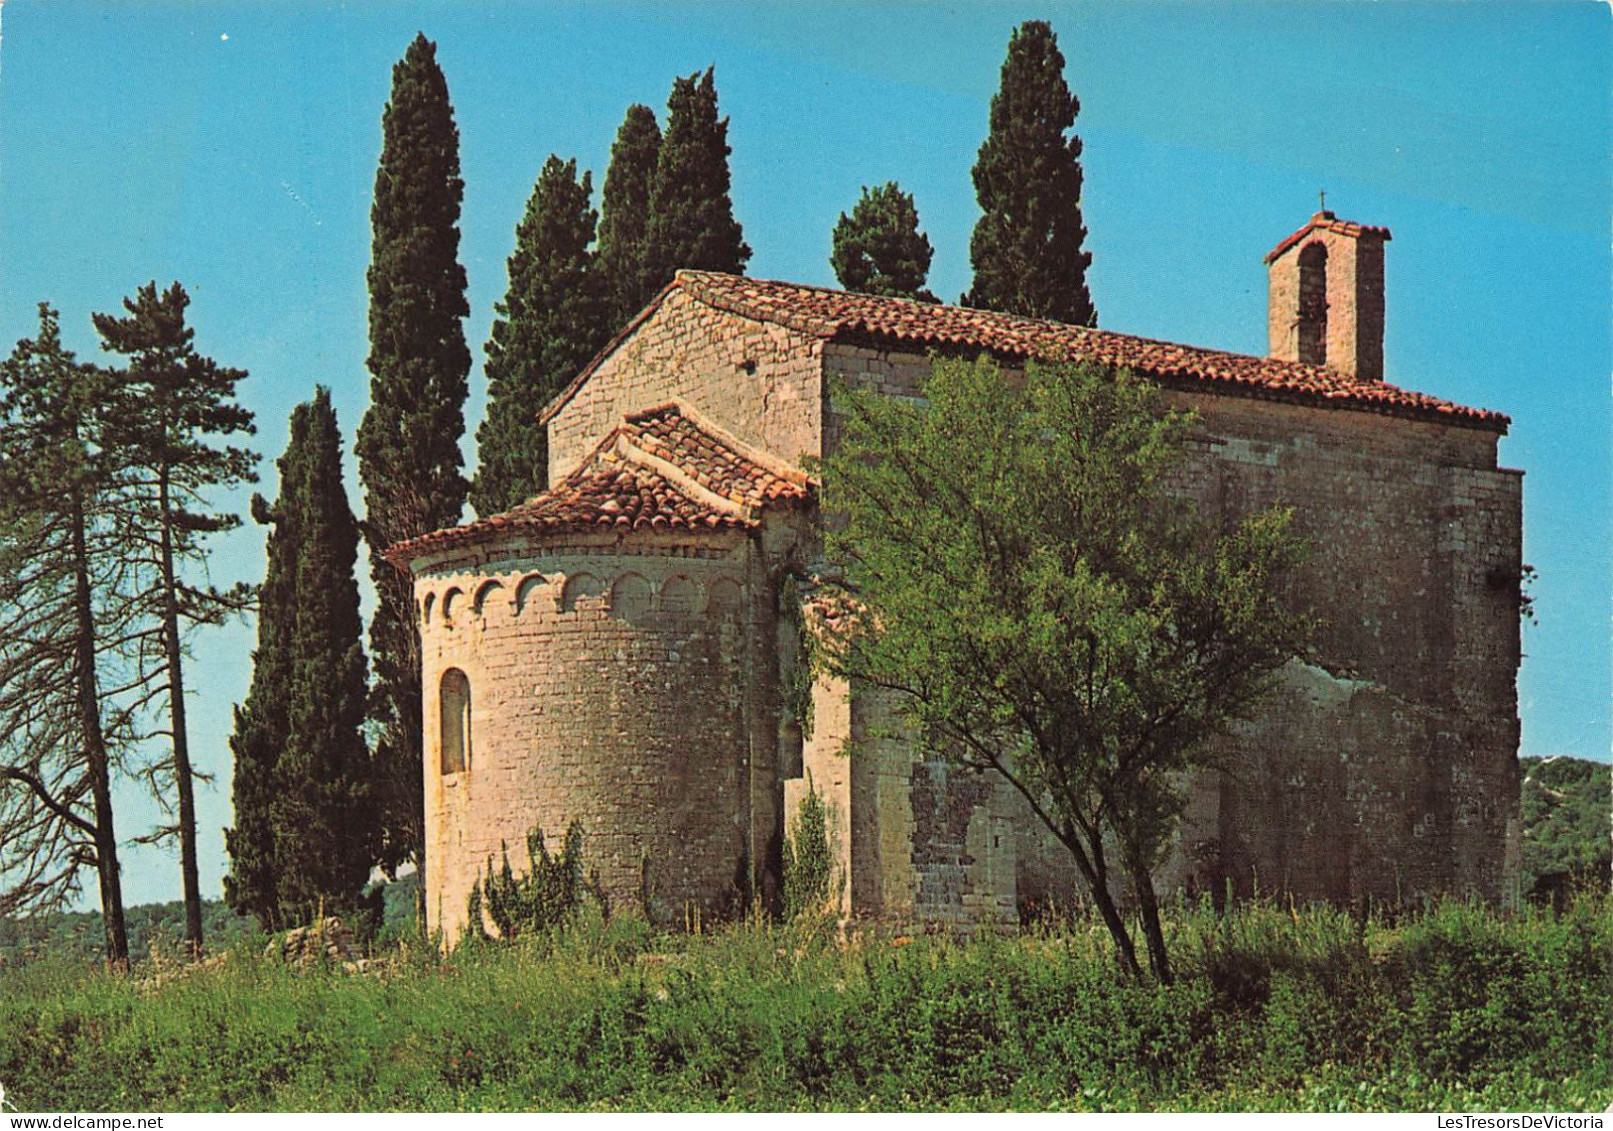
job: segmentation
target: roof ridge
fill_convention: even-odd
[[[823,290],[804,286],[723,273],[681,269],[675,274],[674,283],[695,299],[713,308],[756,320],[774,323],[818,338],[830,338],[840,329],[838,320],[817,318],[801,312],[787,309],[771,309],[760,311],[739,299],[729,299],[713,291],[710,280],[755,282],[773,285],[797,286],[806,290]],[[824,290],[822,293],[845,293]]]
[[[1125,368],[1165,381],[1187,381],[1212,393],[1282,400],[1354,411],[1386,414],[1505,433],[1511,420],[1503,413],[1468,406],[1384,381],[1368,381],[1322,366],[995,311],[857,293],[810,285],[685,269],[680,271],[639,316],[547,406],[540,420],[551,420],[615,346],[654,313],[674,288],[708,309],[790,329],[816,339],[919,352],[973,351],[990,353],[1002,359],[1051,358]],[[1388,230],[1347,223],[1380,238],[1390,238]],[[1345,226],[1346,222],[1323,217],[1318,224]],[[741,453],[754,460],[757,448]]]
[[[623,459],[655,474],[696,503],[748,521],[755,521],[759,516],[760,508],[746,505],[722,495],[700,483],[687,471],[676,463],[647,450],[633,441],[632,437],[619,425],[611,434],[614,439],[614,450]]]
[[[796,290],[807,291],[830,296],[844,296],[848,295],[888,302],[905,303],[924,309],[931,309],[941,306],[952,306],[958,309],[977,310],[988,313],[996,313],[959,304],[932,302],[901,296],[885,295],[820,285],[761,278],[733,273],[680,267],[675,274],[698,284],[710,279],[737,280],[774,286],[784,286]]]
[[[714,440],[726,447],[734,454],[748,460],[769,473],[804,488],[814,485],[814,479],[803,469],[794,467],[771,451],[745,440],[699,411],[678,400],[671,400],[656,406],[626,414],[623,419],[627,423],[636,423],[659,415],[670,409]]]
[[[1264,262],[1269,264],[1289,250],[1311,232],[1318,229],[1338,233],[1355,238],[1380,238],[1385,241],[1393,240],[1392,233],[1388,227],[1341,219],[1330,210],[1322,209],[1317,212],[1302,226],[1279,242],[1264,258]]]

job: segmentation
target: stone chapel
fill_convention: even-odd
[[[747,899],[777,892],[782,832],[810,782],[827,803],[843,913],[894,922],[1015,923],[1024,909],[1079,900],[1074,866],[1003,781],[953,769],[893,735],[890,703],[867,689],[819,678],[807,735],[782,704],[794,657],[794,618],[779,608],[784,578],[812,565],[816,542],[815,490],[800,461],[834,449],[839,424],[825,384],[833,373],[897,396],[914,396],[934,354],[992,355],[1009,373],[1028,359],[1081,360],[1130,369],[1160,382],[1171,405],[1198,411],[1188,490],[1206,514],[1236,514],[1282,501],[1314,548],[1299,588],[1322,622],[1315,665],[1291,662],[1260,715],[1221,741],[1228,770],[1200,774],[1161,882],[1162,891],[1292,893],[1297,899],[1414,901],[1444,891],[1500,898],[1516,859],[1521,473],[1496,463],[1508,417],[1400,388],[1384,381],[1384,263],[1389,231],[1319,212],[1269,253],[1269,356],[1248,356],[990,312],[684,270],[540,413],[549,435],[549,490],[511,510],[398,544],[389,556],[412,573],[422,640],[428,926],[458,936],[477,874],[506,841],[516,853],[533,825],[555,840],[572,820],[584,825],[586,858],[612,899],[669,924],[736,913]]]

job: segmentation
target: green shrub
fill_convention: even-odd
[[[1603,1110],[1613,1097],[1613,908],[1605,899],[1512,917],[1457,903],[1392,922],[1262,904],[1173,910],[1166,917],[1181,969],[1169,988],[1120,977],[1101,925],[1077,919],[1058,932],[967,941],[867,933],[844,943],[800,924],[741,923],[707,935],[655,934],[641,918],[605,915],[586,901],[565,932],[533,945],[483,947],[386,963],[378,977],[289,968],[246,951],[157,987],[145,967],[124,978],[54,958],[0,970],[0,1079],[23,1110],[1147,1110]]]
[[[541,827],[535,826],[527,833],[528,870],[520,877],[513,874],[506,845],[501,843],[502,864],[496,874],[489,856],[486,875],[474,882],[467,905],[469,935],[479,940],[488,940],[484,919],[491,921],[499,938],[510,942],[524,935],[541,934],[564,927],[577,914],[588,886],[584,879],[582,855],[583,830],[575,820],[567,829],[560,854],[554,856],[548,851]]]
[[[823,911],[830,894],[834,870],[828,835],[827,806],[814,788],[808,773],[806,793],[783,843],[783,897],[786,917],[791,918]]]

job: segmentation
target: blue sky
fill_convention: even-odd
[[[1053,22],[1081,108],[1092,290],[1104,328],[1257,354],[1265,352],[1265,252],[1315,211],[1319,188],[1342,217],[1388,226],[1387,379],[1514,417],[1501,460],[1525,469],[1526,557],[1540,572],[1519,682],[1524,751],[1608,758],[1610,729],[1609,218],[1612,65],[1609,9],[1601,3],[1127,3],[971,4],[893,3],[142,3],[0,0],[0,342],[32,334],[38,300],[60,308],[67,342],[87,358],[98,353],[89,320],[150,279],[185,283],[202,352],[251,372],[240,396],[257,413],[267,495],[292,406],[329,384],[348,440],[366,405],[368,212],[391,68],[418,29],[437,41],[461,132],[465,190],[462,255],[470,280],[472,371],[467,438],[484,412],[480,357],[523,206],[546,155],[574,156],[601,181],[614,131],[632,101],[663,110],[673,77],[713,65],[732,144],[733,196],[758,276],[831,286],[830,230],[864,186],[895,179],[913,194],[936,253],[930,286],[949,299],[969,285],[968,237],[977,212],[969,177],[1011,29],[1027,17]],[[229,803],[229,713],[249,683],[253,628],[242,624],[195,639],[192,748],[216,780],[199,795],[204,894],[219,895]],[[128,902],[179,897],[177,862],[147,849],[125,857]],[[209,567],[216,582],[262,578],[262,530],[251,527],[218,542]],[[155,814],[128,789],[118,813],[124,835],[143,833]]]

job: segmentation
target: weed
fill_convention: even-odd
[[[1613,904],[1602,895],[1564,907],[1500,915],[1474,904],[1449,903],[1396,921],[1266,903],[1176,908],[1166,919],[1182,968],[1171,987],[1118,978],[1101,925],[1081,919],[1013,938],[894,937],[872,930],[841,942],[798,922],[773,925],[758,917],[697,936],[656,933],[642,917],[582,906],[563,935],[522,932],[509,944],[387,962],[384,978],[292,970],[243,948],[220,965],[156,987],[143,974],[111,975],[81,961],[45,960],[0,970],[0,1081],[24,1110],[424,1110],[601,1109],[678,1110],[1401,1110],[1604,1109],[1613,1096]]]

